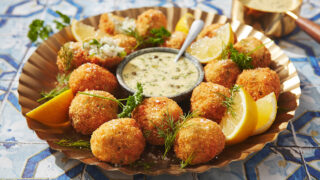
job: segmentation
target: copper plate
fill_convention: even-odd
[[[184,169],[180,169],[180,161],[175,158],[172,151],[168,160],[161,160],[161,155],[163,151],[162,147],[147,146],[147,147],[141,158],[144,162],[148,162],[150,168],[140,161],[130,166],[117,166],[107,163],[98,161],[90,151],[63,147],[59,146],[54,143],[63,137],[89,139],[90,137],[81,136],[73,131],[71,127],[61,128],[56,128],[48,127],[31,119],[26,118],[29,127],[35,131],[39,138],[47,141],[51,148],[61,151],[71,158],[79,160],[87,164],[96,165],[106,170],[113,171],[120,171],[127,174],[135,174],[142,173],[151,175],[168,174],[172,174],[177,175],[186,172],[203,172],[211,168],[216,168],[224,166],[233,161],[243,160],[251,153],[256,152],[263,148],[266,143],[275,140],[280,131],[286,129],[289,120],[294,116],[295,110],[299,103],[299,98],[301,94],[300,85],[300,81],[294,66],[280,48],[270,39],[250,26],[242,24],[236,21],[231,21],[227,17],[204,11],[181,8],[170,7],[170,8],[155,7],[166,14],[168,21],[168,29],[172,31],[179,18],[187,12],[193,14],[197,19],[201,18],[206,24],[231,22],[232,27],[239,40],[249,36],[253,36],[264,42],[271,53],[273,62],[272,67],[278,74],[281,80],[281,84],[282,92],[279,99],[278,106],[282,109],[278,111],[276,120],[270,129],[263,134],[251,137],[242,143],[230,147],[226,147],[222,153],[208,163],[190,166]],[[57,33],[41,44],[28,60],[23,69],[20,77],[18,90],[19,94],[19,102],[22,108],[23,115],[40,104],[35,101],[40,97],[40,91],[51,89],[54,85],[55,78],[58,72],[56,64],[57,51],[66,42],[74,40],[71,33],[70,27],[68,27]],[[114,13],[121,16],[135,17],[148,8],[140,8],[120,11],[115,11]],[[84,23],[97,27],[100,15],[83,19]]]

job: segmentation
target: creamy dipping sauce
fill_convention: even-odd
[[[300,3],[300,0],[240,0],[243,4],[251,8],[263,11],[276,12],[284,12],[286,11],[295,9]]]
[[[190,61],[184,57],[181,57],[178,62],[173,62],[176,54],[163,52],[152,52],[143,54],[134,58],[126,64],[124,68],[122,73],[122,77],[127,86],[131,88],[136,90],[136,85],[139,81],[143,87],[143,94],[149,96],[173,96],[188,90],[194,86],[199,78],[199,74],[198,70],[194,64]]]

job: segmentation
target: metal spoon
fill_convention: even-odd
[[[204,22],[201,20],[195,20],[192,24],[186,39],[183,44],[180,50],[179,51],[179,52],[175,58],[174,62],[177,62],[179,59],[183,54],[187,48],[193,41],[195,39],[202,29],[204,25]]]

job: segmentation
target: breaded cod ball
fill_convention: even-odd
[[[223,101],[225,100],[225,96],[230,98],[230,94],[229,89],[221,85],[209,82],[203,82],[193,90],[191,98],[191,111],[194,112],[200,116],[215,121],[219,123],[224,115],[226,108],[227,107],[223,106]]]
[[[117,117],[118,106],[117,102],[110,100],[97,97],[93,97],[88,95],[80,94],[78,93],[72,101],[69,110],[69,117],[75,130],[81,134],[88,135],[98,128],[101,124]],[[90,94],[97,95],[113,99],[115,99],[115,97],[109,93],[104,91],[91,90],[84,92]]]
[[[205,75],[205,79],[206,81],[214,83],[219,84],[225,87],[230,88],[235,84],[237,78],[241,71],[240,70],[236,63],[229,59],[225,60],[220,60],[212,61],[205,66],[204,69]]]
[[[106,14],[102,14],[99,21],[99,30],[106,33],[110,35],[122,34],[126,34],[127,31],[134,30],[136,27],[136,20],[132,18],[126,17],[126,18],[111,14],[112,13],[104,13]]]
[[[187,36],[188,35],[184,33],[179,31],[175,31],[174,34],[173,32],[171,36],[168,40],[167,39],[163,45],[165,47],[179,49],[181,48]]]
[[[82,48],[82,43],[80,42],[68,42],[63,45],[58,52],[57,59],[57,63],[58,69],[62,72],[70,72],[74,69],[78,67],[82,64],[89,61],[86,60],[87,54],[87,53],[81,50]]]
[[[224,25],[222,24],[213,24],[209,25],[205,27],[204,28],[199,34],[197,38],[198,39],[200,39],[206,37],[212,38],[212,37],[216,36],[216,30],[222,26]]]
[[[269,67],[271,63],[271,55],[268,49],[264,46],[262,42],[254,37],[249,37],[244,39],[243,39],[235,44],[234,47],[237,50],[241,53],[250,54],[250,57],[252,57],[252,64],[255,68],[260,67]]]
[[[171,117],[174,122],[178,121],[183,112],[182,110],[176,102],[168,98],[164,97],[153,97],[144,99],[142,103],[137,107],[136,107],[132,113],[132,118],[135,119],[141,128],[145,136],[148,143],[155,145],[164,145],[164,138],[159,137],[157,127],[163,130],[168,128],[168,123],[167,119]]]
[[[224,149],[225,143],[225,137],[219,125],[211,120],[203,118],[194,118],[187,121],[178,132],[175,139],[174,150],[175,153],[178,158],[185,161],[189,158],[191,158],[190,164],[194,165],[195,164],[204,163],[209,161],[219,154]]]
[[[136,39],[133,37],[126,35],[122,34],[118,34],[114,36],[113,37],[113,38],[119,41],[119,46],[125,49],[126,54],[130,54],[131,53],[135,50],[137,43]]]
[[[102,161],[111,162],[109,163],[125,165],[132,163],[140,158],[141,153],[144,151],[145,145],[145,140],[142,133],[137,124],[135,120],[130,118],[121,118],[119,119],[115,119],[107,122],[102,125],[96,130],[92,134],[90,142],[92,152],[95,157]]]
[[[276,72],[268,68],[256,68],[258,69],[253,69],[245,70],[239,75],[237,79],[236,84],[243,86],[246,91],[252,96],[254,100],[257,100],[267,95],[272,92],[274,92],[277,98],[278,99],[280,92],[280,81],[279,77]]]
[[[62,72],[70,72],[74,69],[80,66],[80,65],[88,62],[100,65],[107,68],[111,68],[119,64],[123,60],[126,53],[123,47],[119,46],[120,42],[120,39],[115,39],[111,37],[104,37],[97,40],[96,39],[88,41],[82,42],[69,42],[64,44],[58,52],[57,63],[58,69]]]
[[[72,90],[74,94],[79,91],[90,90],[101,90],[106,91],[110,93],[112,93],[117,89],[118,85],[118,83],[116,77],[110,72],[106,69],[95,64],[89,63],[87,63],[80,66],[71,73],[69,80],[69,86]]]
[[[139,15],[137,19],[136,26],[137,31],[140,36],[145,36],[149,35],[151,29],[164,27],[165,29],[167,25],[167,20],[165,15],[159,10],[154,9],[150,9],[146,11]]]

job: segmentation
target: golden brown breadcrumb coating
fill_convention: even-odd
[[[65,44],[64,44],[58,52],[57,60],[57,64],[58,68],[61,72],[70,72],[81,65],[88,62],[100,65],[107,68],[111,68],[117,65],[122,61],[124,57],[117,56],[113,57],[101,58],[97,56],[91,56],[88,51],[83,49],[82,47],[82,43],[80,42],[69,42]]]
[[[126,53],[128,54],[132,53],[135,49],[137,44],[137,42],[135,38],[127,35],[122,34],[118,34],[112,37],[115,39],[118,39],[119,41],[119,46],[123,48],[125,48]]]
[[[216,36],[216,30],[225,24],[212,24],[210,25],[209,25],[203,28],[203,29],[199,34],[197,38],[198,39],[200,39],[206,37],[206,36],[211,38],[215,36]]]
[[[194,118],[187,121],[184,125],[178,132],[175,140],[174,149],[176,156],[182,160],[186,161],[191,156],[191,160],[190,164],[196,164],[208,162],[221,152],[224,148],[225,144],[225,137],[219,125],[211,120],[203,118]]]
[[[69,117],[75,130],[80,133],[86,135],[90,134],[100,126],[101,124],[117,117],[118,106],[117,102],[110,100],[89,96],[90,95],[77,94],[74,99],[73,99],[69,108]],[[115,97],[109,93],[104,91],[91,90],[89,91],[84,91],[87,93],[102,96],[109,98],[115,99]]]
[[[183,112],[182,110],[176,102],[168,98],[164,97],[150,97],[152,98],[147,98],[143,100],[143,101],[140,105],[136,107],[132,113],[132,117],[137,121],[143,132],[145,136],[148,143],[155,145],[164,145],[164,139],[158,136],[158,132],[156,127],[163,129],[169,128],[166,119],[169,115],[174,121],[174,122],[178,121]]]
[[[165,15],[159,10],[154,9],[150,9],[148,10],[143,12],[143,13],[139,15],[137,19],[136,26],[137,31],[140,36],[145,36],[149,35],[151,29],[164,27],[165,29],[167,26],[167,20]]]
[[[121,22],[125,19],[123,17],[117,16],[110,13],[105,13],[100,16],[99,24],[99,28],[101,31],[111,35],[115,35],[117,33],[116,30],[115,24],[113,20],[111,19],[114,19],[120,22]]]
[[[176,31],[172,33],[171,37],[168,40],[167,39],[163,45],[165,47],[173,48],[178,49],[180,49],[182,46],[187,36],[188,35],[184,33],[179,31]]]
[[[205,79],[206,81],[214,83],[219,84],[225,87],[230,88],[235,84],[237,78],[241,71],[240,70],[236,63],[229,59],[225,60],[220,60],[212,61],[205,66],[204,69],[205,75]]]
[[[193,90],[191,100],[191,112],[195,112],[201,116],[219,123],[224,115],[226,108],[227,107],[223,106],[223,102],[225,99],[224,95],[225,96],[229,97],[230,95],[229,89],[228,89],[221,85],[209,82],[203,82]]]
[[[92,134],[90,142],[93,155],[100,160],[108,162],[115,164],[121,164],[123,165],[132,163],[140,158],[141,153],[144,151],[145,145],[145,140],[142,133],[137,124],[135,120],[130,118],[122,118],[120,119],[115,119],[107,122],[102,125],[96,130]]]
[[[260,67],[269,67],[271,63],[271,55],[268,49],[264,46],[262,42],[254,37],[250,37],[243,39],[235,44],[234,46],[235,50],[236,48],[239,52],[247,54],[249,53],[252,58],[252,64],[255,68]]]
[[[74,94],[79,91],[90,90],[101,90],[106,91],[110,93],[112,93],[117,89],[118,85],[118,83],[116,77],[110,72],[104,68],[92,63],[87,63],[80,66],[71,73],[69,80],[69,86],[72,90]]]
[[[243,86],[246,91],[252,96],[254,100],[257,100],[269,94],[269,93],[274,92],[277,98],[278,99],[280,92],[280,81],[279,77],[276,72],[268,68],[258,68],[256,69],[244,70],[238,77],[236,84]]]

